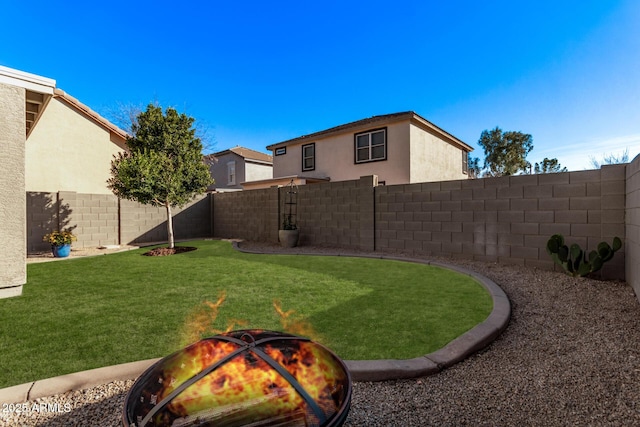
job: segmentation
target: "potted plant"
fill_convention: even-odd
[[[285,215],[282,227],[279,231],[279,239],[282,246],[291,248],[296,246],[298,242],[299,236],[299,231],[291,216],[285,214]]]
[[[77,239],[70,230],[65,230],[61,231],[54,231],[51,233],[47,234],[43,237],[43,241],[50,243],[54,257],[58,257],[61,258],[69,256],[71,243]]]
[[[284,199],[284,209],[282,227],[279,231],[278,237],[280,242],[283,247],[294,247],[297,245],[299,237],[299,232],[296,221],[297,215],[297,187],[293,180],[285,187],[286,191]]]

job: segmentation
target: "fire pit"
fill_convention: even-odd
[[[347,417],[351,399],[351,378],[345,364],[332,352],[325,347],[306,338],[272,331],[256,330],[240,330],[214,336],[197,342],[162,359],[145,371],[135,383],[126,397],[123,414],[123,424],[128,427],[164,426],[341,426]]]

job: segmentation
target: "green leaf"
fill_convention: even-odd
[[[591,271],[594,272],[599,271],[603,266],[604,262],[602,258],[598,257],[594,259],[594,260],[592,263],[592,267]]]
[[[578,269],[577,272],[580,276],[585,276],[591,272],[591,267],[592,267],[590,263],[582,263]]]
[[[562,245],[564,246],[559,247],[558,252],[558,257],[562,262],[566,262],[569,261],[569,250],[567,246],[566,245]]]
[[[614,237],[613,242],[613,250],[614,252],[622,248],[622,242],[620,238],[618,237]]]

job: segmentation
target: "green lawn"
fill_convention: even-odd
[[[147,249],[102,256],[28,265],[28,280],[21,297],[0,300],[0,388],[72,372],[167,355],[185,345],[186,320],[205,307],[204,301],[216,302],[223,291],[226,297],[206,337],[226,328],[236,319],[236,328],[283,329],[272,302],[279,299],[283,311],[296,310],[287,320],[297,318],[311,325],[316,333],[313,338],[329,347],[344,359],[412,358],[434,351],[485,319],[492,309],[491,298],[478,283],[469,277],[436,267],[388,260],[358,258],[311,256],[255,255],[235,252],[227,241],[198,241],[182,244],[197,247],[197,251],[166,257],[141,257]]]

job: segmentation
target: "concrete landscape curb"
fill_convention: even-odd
[[[511,306],[508,298],[502,289],[491,280],[473,271],[440,262],[395,256],[362,254],[343,252],[329,254],[299,253],[295,255],[334,256],[361,257],[393,260],[431,265],[448,269],[473,277],[487,290],[493,301],[493,309],[487,319],[451,342],[441,349],[421,357],[405,360],[386,359],[380,360],[345,361],[354,381],[381,381],[421,377],[434,374],[465,359],[472,354],[486,347],[497,338],[508,325],[511,313]],[[92,387],[114,381],[134,379],[143,373],[147,368],[160,359],[156,358],[84,371],[27,383],[0,389],[0,403],[16,403]],[[242,249],[237,241],[232,241],[234,249],[246,253],[264,254],[264,253]]]

